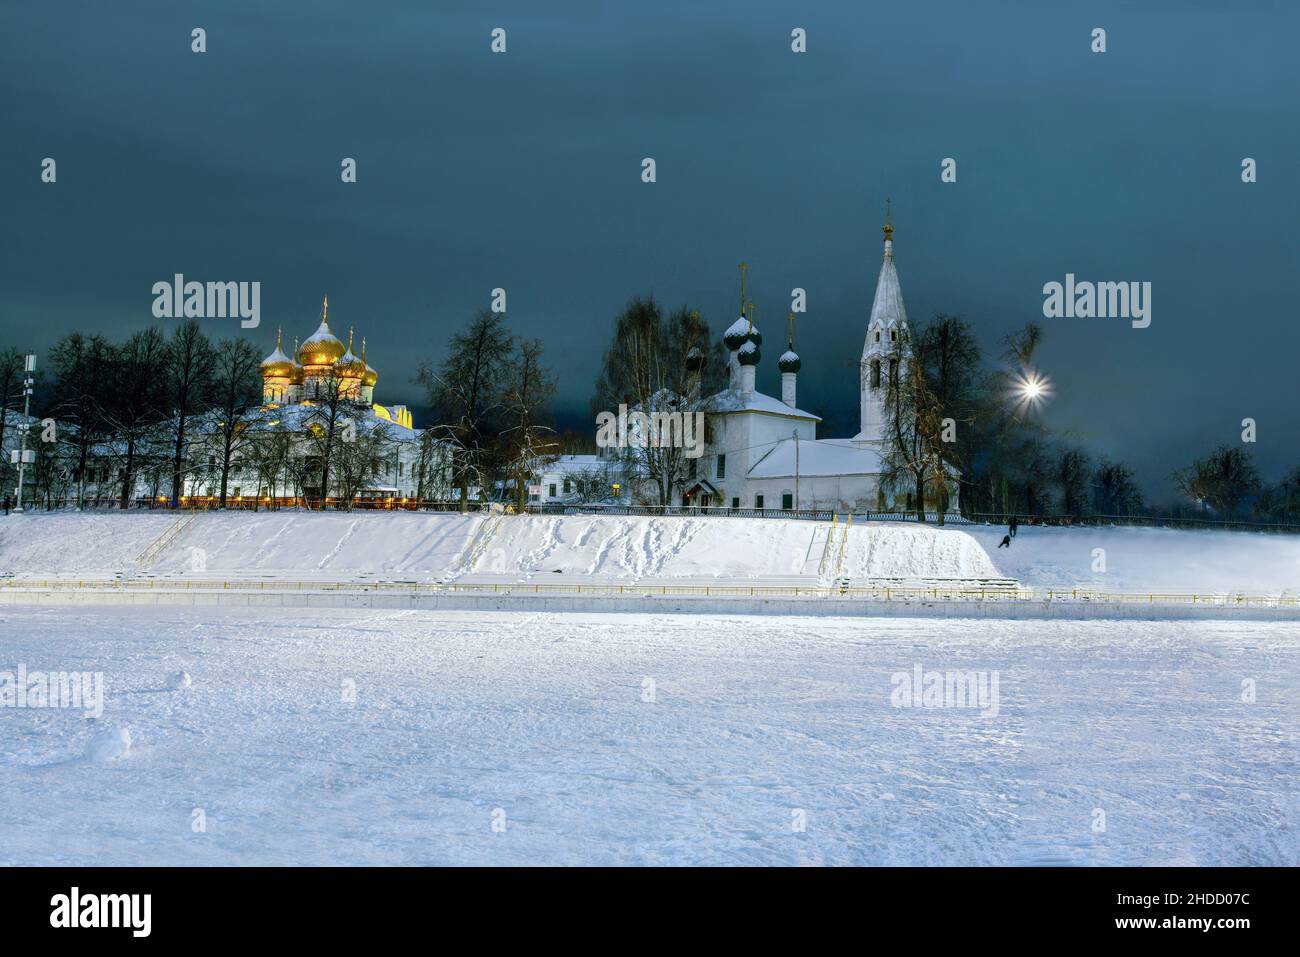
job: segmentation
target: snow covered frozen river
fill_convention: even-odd
[[[781,618],[668,615],[11,606],[0,609],[0,671],[103,673],[103,716],[95,721],[70,708],[0,706],[0,864],[1296,864],[1300,802],[1300,638],[1294,623]],[[905,703],[918,669],[925,689],[933,672],[964,672],[984,696]]]

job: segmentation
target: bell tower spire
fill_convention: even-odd
[[[885,424],[885,386],[892,366],[908,349],[909,330],[893,250],[892,202],[887,200],[885,223],[883,227],[883,256],[868,323],[866,339],[860,362],[860,432],[853,438],[856,445],[881,445],[888,439]]]

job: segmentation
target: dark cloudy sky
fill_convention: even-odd
[[[381,402],[419,401],[410,376],[499,285],[507,289],[513,329],[543,338],[560,383],[560,410],[583,416],[612,316],[633,293],[698,306],[719,331],[735,317],[738,260],[748,260],[759,325],[775,347],[794,285],[808,289],[810,310],[799,331],[801,404],[828,417],[827,436],[856,432],[857,365],[879,262],[883,200],[894,198],[898,268],[912,321],[946,310],[968,317],[991,352],[1005,332],[1041,315],[1043,284],[1073,271],[1082,279],[1152,281],[1153,325],[1139,332],[1120,320],[1049,319],[1039,363],[1057,387],[1047,421],[1098,451],[1126,458],[1158,494],[1174,466],[1222,441],[1237,441],[1243,416],[1259,420],[1258,460],[1269,478],[1300,462],[1296,229],[1300,202],[1300,8],[1293,2],[994,3],[734,2],[339,2],[47,0],[0,6],[0,343],[40,350],[71,329],[119,335],[152,322],[150,286],[179,272],[198,280],[261,280],[262,328],[210,319],[213,334],[250,335],[269,351],[278,324],[303,337],[314,329],[320,296],[328,291],[336,328],[367,334]],[[780,394],[772,349],[758,372],[760,388]],[[349,155],[359,162],[359,183],[341,184],[338,163]],[[1259,183],[1242,185],[1239,164],[1247,155],[1259,161]],[[808,30],[808,54],[790,52],[790,29]],[[57,159],[58,184],[40,184],[40,161]],[[209,52],[190,53],[190,30],[205,27]],[[1108,53],[1090,53],[1090,30],[1107,29]],[[658,183],[640,183],[640,160],[657,159]],[[958,183],[940,183],[940,160],[957,159]],[[491,54],[489,32],[507,29],[508,53]]]

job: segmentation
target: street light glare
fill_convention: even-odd
[[[1009,394],[1021,411],[1028,411],[1036,408],[1051,397],[1052,389],[1048,378],[1034,371],[1025,370],[1015,377]]]

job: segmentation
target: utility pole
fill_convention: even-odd
[[[23,493],[25,474],[25,466],[28,462],[27,439],[30,426],[29,420],[30,400],[33,390],[35,365],[36,355],[28,354],[25,358],[24,381],[24,403],[23,418],[19,428],[21,438],[20,445],[20,451],[18,459],[19,473],[16,501],[15,514],[23,514]]]

